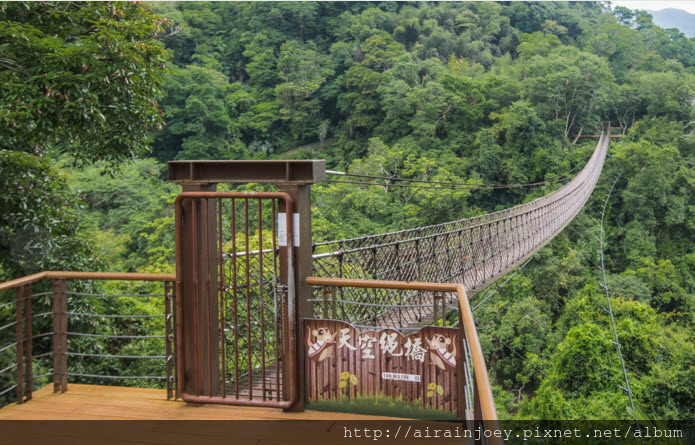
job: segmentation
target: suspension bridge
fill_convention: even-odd
[[[608,147],[608,137],[602,137],[588,162],[575,178],[561,188],[536,200],[500,211],[446,223],[375,235],[313,244],[313,262],[315,275],[340,278],[409,281],[448,282],[464,284],[469,298],[530,257],[551,240],[575,217],[590,196],[599,177]],[[434,314],[432,300],[424,304],[421,296],[405,295],[403,300],[384,294],[380,295],[371,294],[367,297],[379,310],[370,315],[352,306],[358,303],[341,298],[337,300],[341,316],[355,324],[406,329],[430,318]],[[415,302],[423,307],[412,310]]]
[[[116,274],[85,272],[46,272],[0,284],[0,329],[9,332],[0,348],[0,356],[13,357],[0,372],[0,397],[12,397],[20,404],[31,400],[35,389],[51,382],[53,391],[65,393],[69,382],[139,379],[149,382],[162,380],[168,398],[203,404],[253,406],[298,411],[322,404],[336,411],[360,396],[390,397],[421,406],[423,411],[495,426],[497,415],[485,364],[468,299],[532,256],[567,226],[587,202],[601,174],[610,139],[610,131],[601,134],[593,154],[576,176],[557,190],[535,200],[497,212],[435,225],[349,239],[314,243],[311,236],[311,184],[326,180],[325,161],[178,161],[169,163],[169,179],[184,188],[176,201],[176,274]],[[88,314],[77,311],[80,298],[161,298],[162,314]],[[93,375],[70,366],[84,357],[91,359],[162,360],[162,375]],[[70,351],[69,338],[96,338],[106,341],[161,341],[162,354],[155,356],[119,355]],[[85,317],[137,318],[160,317],[162,334],[98,332],[96,327],[75,322]],[[162,290],[132,295],[70,289],[68,284],[86,280],[160,282]],[[277,192],[217,192],[216,185],[222,183],[265,183],[277,186]],[[459,325],[451,328],[445,319],[453,310],[458,312]]]

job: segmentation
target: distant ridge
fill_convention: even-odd
[[[653,17],[653,22],[657,25],[665,29],[670,28],[677,28],[688,37],[695,37],[695,15],[679,9],[668,8],[657,11],[648,11]]]

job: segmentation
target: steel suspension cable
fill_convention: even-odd
[[[506,184],[463,182],[454,182],[427,180],[407,178],[350,173],[331,170],[327,170],[326,173],[332,175],[381,180],[403,182],[410,182],[426,184],[436,184],[440,186],[436,187],[395,184],[385,184],[369,182],[336,180],[327,180],[324,182],[338,183],[342,182],[351,184],[366,185],[405,187],[422,188],[440,188],[445,189],[466,188],[475,189],[486,188],[501,189],[530,187],[550,184],[571,179],[568,175],[570,175],[583,165],[583,162],[578,164],[563,176],[553,179],[529,183]],[[591,155],[588,155],[583,159],[585,160]]]
[[[473,189],[473,190],[490,188],[495,189],[505,189],[531,187],[546,185],[571,179],[567,177],[558,178],[554,180],[543,181],[534,183],[498,185],[490,184],[445,183],[441,183],[434,181],[413,180],[383,177],[374,177],[374,179],[409,181],[423,183],[443,184],[437,186],[402,184],[396,184],[380,183],[359,181],[337,180],[326,179],[324,182],[331,183],[342,183],[360,185],[388,187],[414,188],[419,189],[441,189],[445,190],[464,189]],[[346,174],[345,176],[361,176],[359,175],[350,175]]]
[[[607,311],[610,317],[612,329],[614,337],[614,345],[616,346],[622,369],[626,387],[618,386],[628,394],[629,400],[633,412],[635,409],[626,368],[620,344],[610,298],[609,289],[607,283],[606,272],[604,258],[604,225],[606,209],[610,198],[616,184],[622,173],[622,170],[615,178],[609,190],[604,203],[601,214],[600,227],[600,256],[603,284],[602,286],[605,291],[608,307]]]
[[[503,289],[506,284],[526,266],[535,256],[531,256],[520,266],[500,285],[499,285],[491,292],[474,306],[472,307],[472,311],[474,311],[479,307],[486,301],[499,291]]]
[[[348,239],[313,243],[313,265],[316,271],[342,278],[377,278],[404,281],[454,281],[465,285],[471,297],[485,288],[499,277],[510,273],[512,268],[518,269],[507,278],[507,282],[529,262],[529,258],[563,229],[581,210],[592,192],[600,174],[607,153],[609,139],[603,135],[585,166],[569,183],[546,195],[513,207],[486,214],[433,225]],[[423,320],[434,315],[435,295],[416,295],[412,298],[404,295],[354,293],[350,299],[341,293],[337,299],[332,296],[333,304],[338,303],[346,321],[362,325],[380,326],[406,330],[417,327]],[[453,189],[459,186],[473,187],[469,184],[450,183],[446,184],[400,184],[353,181],[333,181],[388,187],[432,188]],[[327,304],[324,297],[311,299],[316,311]],[[497,293],[504,284],[480,300],[476,308]],[[382,311],[365,310],[372,307],[383,307]],[[394,178],[376,177],[380,180]],[[442,310],[447,302],[442,300]]]

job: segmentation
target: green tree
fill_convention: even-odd
[[[562,122],[563,126],[563,137],[568,137],[572,131],[591,125],[598,125],[600,119],[599,115],[606,103],[613,79],[613,75],[604,60],[600,58],[571,47],[561,47],[544,57],[537,56],[530,59],[528,63],[522,66],[525,77],[524,83],[528,97],[544,117]]]
[[[162,181],[162,177],[166,170],[166,166],[150,158],[137,160],[130,164],[122,166],[119,172],[109,175],[102,175],[103,164],[99,164],[82,169],[69,171],[71,185],[83,202],[83,218],[92,222],[100,230],[98,249],[102,258],[108,259],[109,269],[115,272],[143,272],[168,261],[170,269],[174,260],[173,198],[180,189],[177,185]],[[170,223],[165,227],[160,227],[166,222]]]
[[[3,4],[0,8],[0,40],[3,54],[0,66],[0,103],[4,104],[0,109],[0,148],[40,153],[49,148],[56,148],[71,155],[79,163],[104,159],[114,164],[147,151],[151,130],[162,123],[157,104],[166,58],[163,45],[154,39],[168,24],[154,15],[146,5],[126,2],[110,2],[98,3],[22,2]]]
[[[241,132],[240,123],[234,119],[244,110],[248,109],[251,101],[239,85],[229,84],[223,74],[212,69],[196,66],[189,66],[184,69],[174,68],[168,76],[165,87],[168,94],[162,105],[167,121],[166,127],[155,136],[154,151],[158,158],[165,160],[175,159],[237,159],[246,154],[245,146],[241,140]]]
[[[100,270],[103,266],[102,261],[94,256],[92,244],[93,226],[79,216],[79,204],[75,195],[68,185],[66,178],[53,167],[49,159],[17,151],[0,150],[0,186],[5,192],[0,195],[0,206],[3,210],[0,216],[0,282],[46,270]]]
[[[295,139],[301,141],[305,140],[308,127],[315,133],[320,122],[317,116],[320,110],[319,99],[311,98],[333,72],[329,67],[329,59],[317,52],[313,44],[303,45],[295,41],[288,41],[281,46],[277,64],[280,78],[283,82],[275,85],[275,93],[282,106],[280,112],[282,118],[289,120],[292,133]]]
[[[363,61],[354,65],[347,71],[345,80],[346,92],[338,99],[338,105],[347,116],[348,125],[355,128],[361,128],[366,131],[373,129],[378,124],[382,117],[380,106],[380,98],[377,92],[380,86],[384,85],[389,79],[385,71],[391,67],[394,60],[404,49],[402,45],[394,41],[391,36],[385,33],[380,33],[367,39],[361,47]]]
[[[545,34],[539,31],[530,34],[526,33],[520,35],[520,43],[517,48],[517,51],[523,59],[537,55],[546,55],[553,49],[561,45],[559,38],[553,34]]]
[[[638,31],[630,28],[627,26],[614,23],[607,23],[600,26],[597,31],[598,35],[588,42],[590,49],[596,54],[607,58],[610,62],[618,76],[622,77],[627,70],[634,66],[639,59],[645,53],[645,48],[642,37]]]

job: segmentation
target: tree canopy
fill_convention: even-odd
[[[148,6],[131,2],[5,2],[0,5],[0,46],[2,53],[0,60],[0,120],[3,124],[0,133],[0,148],[40,154],[49,149],[56,149],[71,155],[77,163],[105,160],[115,164],[147,151],[151,130],[161,125],[162,119],[159,113],[157,100],[161,93],[161,82],[167,59],[163,45],[154,38],[163,32],[168,22],[153,14]]]

